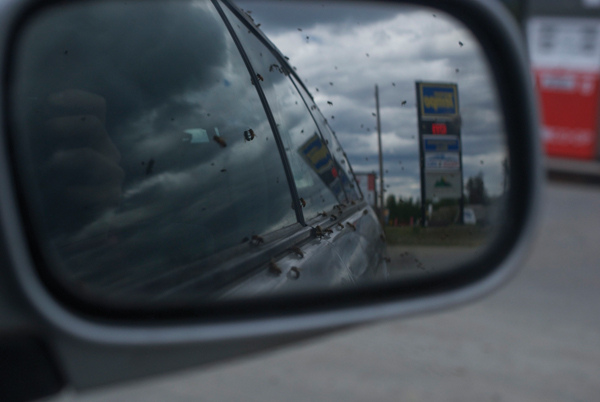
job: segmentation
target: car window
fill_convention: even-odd
[[[360,198],[351,168],[350,164],[336,136],[329,126],[328,121],[323,115],[303,86],[302,87],[293,76],[292,79],[308,105],[318,126],[324,140],[333,156],[336,168],[339,173],[339,177],[347,200],[356,200]]]
[[[298,193],[305,205],[303,211],[306,219],[311,219],[324,210],[330,210],[344,195],[332,155],[319,134],[319,130],[303,100],[289,77],[289,72],[262,42],[240,22],[227,7],[223,6],[224,10],[243,46],[257,75],[260,84],[264,91],[278,128],[290,163]]]
[[[143,9],[132,3],[87,3],[83,6],[70,5],[46,12],[27,28],[19,43],[12,92],[16,130],[16,159],[20,164],[23,185],[33,203],[31,211],[46,253],[63,275],[105,292],[125,292],[127,285],[190,264],[264,234],[297,223],[290,190],[270,125],[247,69],[223,21],[209,1],[186,3],[147,3]],[[315,177],[301,177],[302,186],[314,185]],[[332,197],[325,192],[318,192],[330,205]],[[306,139],[315,130],[307,126]]]

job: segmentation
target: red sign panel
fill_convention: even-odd
[[[433,123],[432,126],[432,134],[440,134],[444,135],[447,134],[447,125],[444,123]]]
[[[356,180],[361,190],[361,191],[369,205],[376,206],[375,181],[375,177],[376,177],[374,173],[355,173]]]
[[[547,155],[583,159],[594,159],[597,155],[597,139],[599,127],[598,115],[599,111],[600,57],[600,19],[589,18],[544,17],[531,17],[527,24],[527,29],[530,57],[541,106],[542,139]]]
[[[375,189],[375,175],[373,174],[369,174],[368,177],[368,190],[370,191],[374,191]]]
[[[592,159],[596,157],[597,143],[599,99],[599,75],[595,73],[553,69],[534,69],[535,78],[540,97],[542,121],[542,136],[546,154],[551,156],[570,157],[585,159]]]

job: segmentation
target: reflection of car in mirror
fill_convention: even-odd
[[[385,276],[385,245],[378,237],[383,232],[374,213],[363,215],[364,202],[350,203],[361,199],[350,164],[340,157],[342,151],[304,85],[279,51],[231,4],[197,2],[192,4],[148,4],[137,18],[146,22],[122,39],[130,17],[141,12],[135,4],[111,3],[68,7],[40,19],[22,34],[14,96],[18,131],[17,151],[33,164],[32,170],[22,165],[27,192],[40,208],[34,212],[42,218],[31,226],[36,237],[40,239],[49,274],[78,297],[83,286],[86,296],[110,302],[150,303],[154,300],[197,300],[217,298],[232,294],[327,288]],[[54,119],[36,118],[23,100],[33,97],[54,100]],[[130,44],[151,48],[156,35],[166,38],[158,46],[168,46],[169,59],[162,52],[150,53],[143,62],[127,51]],[[354,230],[331,230],[338,223],[320,215],[324,210],[352,221]],[[97,159],[95,170],[123,172],[111,183],[106,176],[82,174]],[[105,203],[107,193],[121,194],[117,202]],[[273,272],[290,271],[292,266],[301,274],[274,276]],[[77,131],[96,118],[91,133]],[[323,236],[312,236],[309,228],[321,226]],[[251,237],[257,247],[248,247],[243,240]],[[34,68],[44,60],[45,71]],[[50,137],[46,132],[49,121],[53,130]],[[117,151],[120,158],[107,161]],[[297,261],[300,248],[305,258]]]

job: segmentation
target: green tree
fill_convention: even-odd
[[[390,213],[397,208],[397,205],[396,200],[394,195],[391,194],[386,197],[386,204],[385,202],[386,208],[390,210]]]
[[[481,172],[476,176],[470,177],[467,181],[465,188],[467,196],[468,203],[473,204],[484,204],[488,202],[488,198],[483,178],[483,173]]]
[[[413,200],[412,197],[405,199],[398,197],[397,201],[393,195],[389,195],[386,199],[386,208],[388,208],[390,212],[390,222],[394,222],[397,218],[399,224],[409,224],[412,217],[414,222],[420,218],[421,209],[420,204],[420,200]]]

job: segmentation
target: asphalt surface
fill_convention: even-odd
[[[554,184],[546,190],[541,228],[531,255],[520,274],[509,284],[486,299],[461,308],[412,319],[390,321],[340,333],[271,353],[180,374],[78,395],[66,394],[52,400],[85,402],[100,401],[126,402],[183,401],[413,401],[434,402],[497,401],[583,402],[600,401],[600,188]]]
[[[437,272],[455,267],[461,264],[472,260],[483,247],[443,246],[388,246],[388,254],[391,261],[388,265],[390,276],[399,278],[405,273],[421,272],[426,274],[430,272]]]

